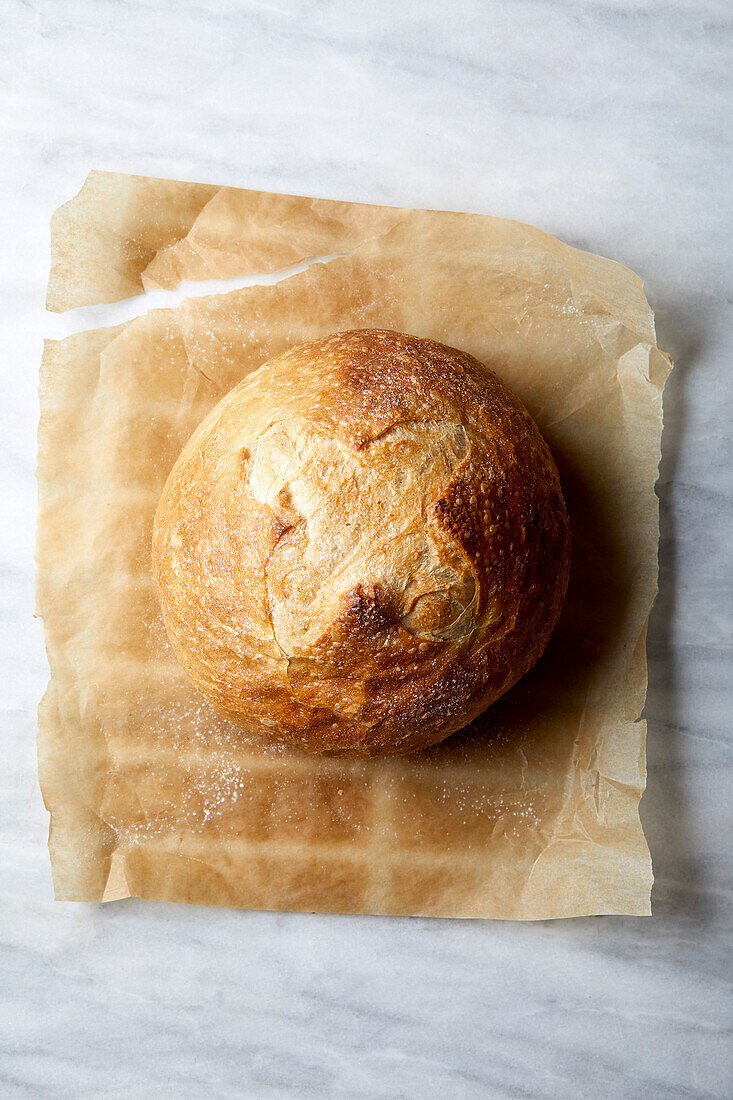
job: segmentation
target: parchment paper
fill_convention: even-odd
[[[660,455],[661,393],[671,362],[656,348],[652,315],[637,276],[613,262],[575,250],[529,226],[483,216],[378,208],[94,172],[79,195],[54,215],[49,303],[57,309],[123,297],[150,286],[276,270],[309,257],[349,252],[277,283],[184,301],[178,309],[149,312],[126,324],[47,343],[42,367],[39,459],[38,610],[44,619],[52,680],[40,709],[39,762],[43,795],[51,814],[50,846],[56,895],[60,899],[105,900],[134,896],[250,908],[530,919],[597,913],[648,914],[652,875],[637,808],[645,781],[645,629],[656,588],[658,513],[654,487]],[[574,534],[571,585],[560,623],[540,664],[472,727],[434,748],[405,758],[361,762],[311,758],[291,750],[263,747],[218,717],[187,683],[167,645],[148,562],[151,524],[161,487],[184,441],[213,404],[247,372],[294,343],[358,325],[393,328],[455,344],[493,367],[525,402],[551,445],[560,470]]]

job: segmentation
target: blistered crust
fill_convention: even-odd
[[[435,743],[465,725],[516,682],[540,658],[559,614],[569,577],[569,529],[555,464],[531,417],[495,374],[470,356],[432,341],[379,329],[339,333],[288,351],[249,376],[217,405],[186,444],[164,488],[153,527],[153,564],[164,619],[175,652],[192,681],[219,709],[252,733],[298,745],[310,752],[362,756],[403,753]]]

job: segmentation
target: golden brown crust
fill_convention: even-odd
[[[339,333],[288,351],[249,376],[220,402],[186,444],[164,488],[153,527],[153,563],[163,615],[174,650],[194,683],[216,706],[250,732],[296,744],[311,752],[363,756],[408,752],[435,743],[466,724],[517,681],[540,657],[559,614],[569,577],[569,530],[557,472],[547,446],[527,411],[494,374],[470,356],[432,341],[379,329]]]

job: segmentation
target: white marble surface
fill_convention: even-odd
[[[373,0],[329,3],[316,0],[3,0],[0,4],[0,340],[3,515],[0,538],[2,752],[0,756],[0,1093],[3,1097],[198,1098],[594,1098],[730,1097],[733,1093],[731,949],[731,665],[732,403],[730,83],[730,3],[602,0]],[[34,771],[34,709],[47,677],[40,625],[32,620],[36,372],[46,320],[41,306],[48,263],[47,222],[53,208],[76,191],[91,166],[344,198],[498,213],[532,222],[572,242],[624,261],[643,274],[664,345],[678,361],[667,392],[662,475],[661,595],[650,626],[649,789],[642,807],[657,876],[651,920],[601,918],[530,925],[249,913],[127,902],[108,907],[53,904],[45,845],[47,824]]]

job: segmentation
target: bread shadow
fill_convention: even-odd
[[[466,728],[444,742],[417,755],[435,763],[481,761],[484,766],[520,741],[526,756],[544,756],[553,742],[552,759],[563,760],[570,756],[592,682],[600,664],[616,649],[623,629],[626,612],[633,593],[632,566],[615,531],[615,524],[605,511],[578,457],[550,441],[561,479],[570,519],[572,542],[570,580],[563,610],[543,657],[515,686]]]

